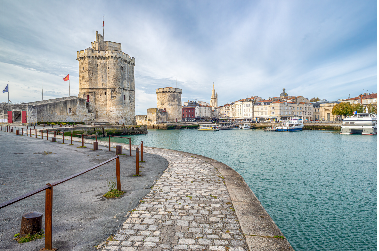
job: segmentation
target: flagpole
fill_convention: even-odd
[[[70,96],[70,79],[69,81],[69,98]]]
[[[9,103],[9,80],[8,82],[8,105]]]

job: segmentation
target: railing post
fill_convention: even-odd
[[[71,146],[72,144],[72,134],[73,134],[71,130]]]
[[[120,165],[119,156],[117,156],[116,163],[116,169],[117,185],[117,190],[120,191],[121,191],[121,187],[120,174]]]
[[[30,137],[32,137],[31,131],[32,129],[30,127]]]
[[[82,136],[82,147],[84,147],[84,134],[80,135]]]
[[[23,135],[23,127],[22,129],[22,137]]]
[[[132,152],[131,143],[131,138],[129,138],[129,146],[130,152],[130,156],[132,156]]]
[[[56,131],[54,131],[54,137],[56,137]]]
[[[141,162],[143,162],[143,141],[141,141]]]
[[[47,132],[47,141],[48,139],[48,130],[46,130]]]
[[[41,130],[41,136],[43,140],[43,130]]]
[[[110,135],[109,137],[109,152],[110,150],[111,145],[110,142]]]
[[[35,129],[35,136],[37,139],[37,129]]]
[[[45,249],[48,250],[52,250],[52,216],[53,196],[53,187],[49,182],[48,184],[46,184],[50,187],[46,189],[45,208]]]
[[[140,175],[139,174],[139,149],[137,146],[136,151],[136,176]]]
[[[62,131],[63,145],[64,143],[64,131]]]

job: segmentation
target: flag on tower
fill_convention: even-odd
[[[8,92],[8,83],[7,85],[3,91],[3,93]]]
[[[63,79],[64,81],[68,81],[69,79],[69,74],[64,78]]]

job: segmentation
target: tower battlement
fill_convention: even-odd
[[[182,89],[178,88],[168,87],[164,87],[166,88],[160,88],[156,89],[156,94],[161,93],[175,93],[182,94]]]

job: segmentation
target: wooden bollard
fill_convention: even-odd
[[[121,191],[121,187],[120,172],[120,165],[119,156],[117,156],[116,163],[116,172],[117,186],[117,190],[120,191]]]
[[[31,131],[32,129],[30,127],[30,137],[32,137]]]
[[[27,213],[22,216],[21,224],[20,235],[22,237],[28,234],[32,235],[40,232],[42,228],[42,218],[43,214],[38,212],[29,212],[31,213]]]
[[[54,137],[56,137],[56,131],[54,131]]]
[[[97,142],[93,142],[93,149],[94,151],[98,150],[98,142],[96,141]]]
[[[72,130],[71,132],[71,146],[72,144]]]
[[[41,130],[41,137],[43,140],[43,130]]]
[[[22,134],[21,134],[23,137],[23,127],[22,130]]]
[[[116,148],[116,155],[121,155],[122,153],[122,146],[121,145],[117,145]]]
[[[53,197],[53,187],[52,185],[48,183],[49,188],[46,189],[45,202],[45,249],[48,250],[52,250],[52,217]]]
[[[16,135],[19,135],[19,130],[16,130]]]
[[[37,139],[37,129],[35,129],[35,136]]]
[[[111,151],[110,148],[111,148],[110,137],[112,136],[109,136],[109,151]]]
[[[64,143],[64,130],[62,133],[63,145]]]
[[[141,141],[141,162],[143,162],[143,141]]]
[[[56,142],[56,137],[52,137],[52,142]]]
[[[129,138],[129,146],[130,152],[130,156],[132,156],[131,142],[131,138]]]
[[[82,136],[82,147],[84,147],[84,134],[80,135]]]
[[[48,139],[48,130],[46,130],[47,132],[47,141]]]
[[[137,146],[136,151],[136,176],[140,175],[139,174],[139,149]]]

